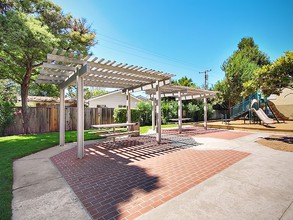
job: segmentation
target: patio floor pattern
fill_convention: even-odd
[[[83,204],[93,219],[133,219],[175,197],[200,183],[210,177],[220,172],[233,164],[249,155],[249,153],[241,152],[233,150],[194,150],[189,148],[196,146],[197,144],[192,138],[172,135],[163,135],[162,144],[157,144],[154,136],[144,136],[128,138],[122,138],[115,142],[101,142],[91,145],[85,146],[85,158],[80,160],[76,158],[77,148],[70,149],[52,157],[51,160],[56,166],[62,174],[66,181]]]
[[[183,128],[181,134],[178,134],[178,129],[163,129],[162,132],[164,134],[183,136],[188,136],[188,137],[192,136],[201,137],[218,138],[223,139],[230,140],[238,138],[248,135],[252,133],[246,132],[232,131],[215,129],[211,129],[205,130],[204,128],[194,127],[190,127],[186,128]]]

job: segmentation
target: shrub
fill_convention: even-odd
[[[14,115],[15,109],[14,110],[16,99],[9,91],[8,89],[4,89],[3,91],[0,91],[0,136],[4,136],[5,132],[5,129],[12,123],[14,119]]]
[[[165,124],[171,119],[173,118],[177,118],[178,116],[178,102],[173,100],[171,101],[167,100],[163,100],[161,103],[162,115],[162,123]]]
[[[113,114],[114,120],[114,122],[119,123],[123,123],[127,122],[127,109],[125,108],[115,108],[114,111],[114,116]],[[134,122],[139,122],[140,120],[140,113],[138,109],[131,109],[131,121]]]
[[[137,105],[137,107],[140,113],[140,124],[143,125],[150,125],[152,122],[152,103],[150,101],[146,101],[144,102],[139,102]]]

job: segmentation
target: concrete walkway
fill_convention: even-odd
[[[203,137],[198,136],[193,139],[200,144],[193,149],[200,150],[224,150],[231,149],[250,153],[252,154],[187,191],[142,215],[137,219],[284,219],[293,219],[293,153],[278,151],[260,145],[254,142],[260,137],[270,136],[264,133],[254,133],[250,135],[231,140]],[[51,162],[50,157],[75,146],[75,144],[70,144],[63,147],[55,147],[18,160],[14,162],[13,207],[13,219],[90,219],[90,217],[59,172]]]

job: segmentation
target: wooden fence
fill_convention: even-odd
[[[29,115],[29,129],[30,133],[39,133],[59,131],[59,107],[31,107],[28,109]],[[114,122],[113,115],[114,108],[85,108],[84,121],[84,129],[90,129],[91,125],[96,124],[108,124]],[[65,116],[66,130],[76,130],[77,126],[77,107],[66,107],[65,112]],[[19,134],[23,134],[22,115],[16,115],[13,123],[10,127],[6,129],[6,135]]]

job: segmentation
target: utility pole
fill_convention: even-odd
[[[204,95],[204,129],[207,130],[207,99]],[[204,73],[205,75],[204,89],[207,90],[208,73],[209,72],[213,70],[210,69],[208,70],[204,70],[206,71],[199,72],[200,74]]]

